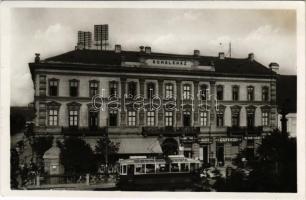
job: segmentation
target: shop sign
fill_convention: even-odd
[[[247,140],[260,140],[261,138],[261,136],[245,136],[244,139]]]
[[[208,137],[202,137],[198,139],[198,142],[201,143],[212,143],[213,139]]]
[[[238,137],[219,137],[221,138],[216,138],[216,142],[224,143],[229,142],[241,142],[242,140],[242,138]]]

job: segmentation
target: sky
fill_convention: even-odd
[[[199,49],[202,55],[217,56],[219,52],[227,52],[231,41],[232,57],[246,58],[249,53],[254,53],[256,60],[267,66],[272,62],[277,62],[280,66],[280,73],[296,75],[296,12],[292,10],[240,10],[228,9],[224,10],[200,9],[160,9],[102,8],[14,8],[11,13],[11,23],[9,32],[11,37],[10,59],[11,77],[11,106],[24,106],[33,101],[34,95],[33,85],[28,65],[29,62],[34,62],[34,53],[40,53],[43,59],[73,50],[77,42],[77,30],[92,31],[95,24],[109,24],[109,49],[113,49],[115,44],[121,44],[123,50],[138,50],[139,46],[151,46],[153,52],[177,53],[182,54],[192,54],[194,49]]]

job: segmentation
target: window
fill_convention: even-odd
[[[72,97],[76,97],[78,96],[78,92],[79,82],[78,80],[71,80],[69,81],[70,87],[70,96]]]
[[[147,126],[155,126],[155,112],[153,111],[148,111],[147,114]]]
[[[248,86],[247,89],[247,100],[249,101],[253,101],[254,99],[254,87],[252,86]]]
[[[132,98],[134,98],[137,94],[137,83],[135,82],[128,82],[128,96]]]
[[[171,163],[171,172],[179,172],[179,164],[177,163]]]
[[[173,84],[166,84],[165,87],[165,98],[168,99],[169,99],[174,97],[174,91]]]
[[[98,94],[99,86],[99,82],[97,81],[90,81],[89,84],[89,96],[92,97]]]
[[[173,112],[171,112],[167,111],[166,113],[165,111],[165,126],[173,126]]]
[[[48,114],[49,116],[48,115],[49,121],[49,126],[57,126],[58,124],[58,110],[56,109],[50,109]]]
[[[52,96],[58,96],[58,80],[56,79],[50,79],[49,82],[49,95]]]
[[[262,126],[269,126],[269,113],[267,112],[262,112]]]
[[[111,86],[109,86],[110,96],[112,96],[117,97],[118,95],[118,82],[114,81],[111,81],[109,85]]]
[[[207,126],[208,124],[208,113],[206,112],[200,112],[200,125],[203,126]]]
[[[69,127],[77,127],[78,125],[78,119],[79,115],[78,114],[78,110],[69,110]]]
[[[217,100],[223,100],[223,86],[222,85],[218,85],[217,88]]]
[[[232,113],[232,126],[235,127],[239,127],[240,125],[240,117],[239,112],[236,112]]]
[[[110,110],[109,113],[109,126],[117,126],[117,121],[118,111],[116,110]]]
[[[135,166],[135,170],[136,174],[144,174],[145,172],[145,164],[136,164]]]
[[[129,111],[128,114],[128,126],[136,126],[136,111]]]
[[[234,101],[238,101],[239,99],[239,86],[233,86],[232,89],[232,100]]]
[[[224,114],[222,113],[217,113],[217,127],[223,127],[224,125]]]
[[[147,84],[147,97],[148,99],[152,98],[155,94],[155,84],[151,82]]]
[[[262,88],[262,101],[268,101],[269,99],[269,88],[265,86],[265,87]]]
[[[204,85],[201,85],[200,90],[200,99],[203,100],[207,100],[208,91],[207,87],[208,88],[206,84],[202,84]]]
[[[149,173],[155,173],[155,164],[148,164],[144,165],[146,166],[146,171],[144,171],[148,174]]]
[[[191,85],[189,84],[184,84],[183,87],[183,99],[188,100],[191,98]]]

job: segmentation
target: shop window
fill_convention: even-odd
[[[155,164],[148,164],[144,165],[146,166],[146,174],[153,173],[155,173]]]
[[[177,163],[171,163],[171,172],[179,172],[179,164]]]

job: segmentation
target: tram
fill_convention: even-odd
[[[155,158],[137,157],[130,157],[129,159],[119,160],[118,165],[118,170],[119,176],[117,182],[117,188],[124,190],[140,190],[169,189],[190,188],[196,186],[200,181],[199,171],[200,167],[200,161],[179,155],[169,156],[167,158],[159,159]]]

